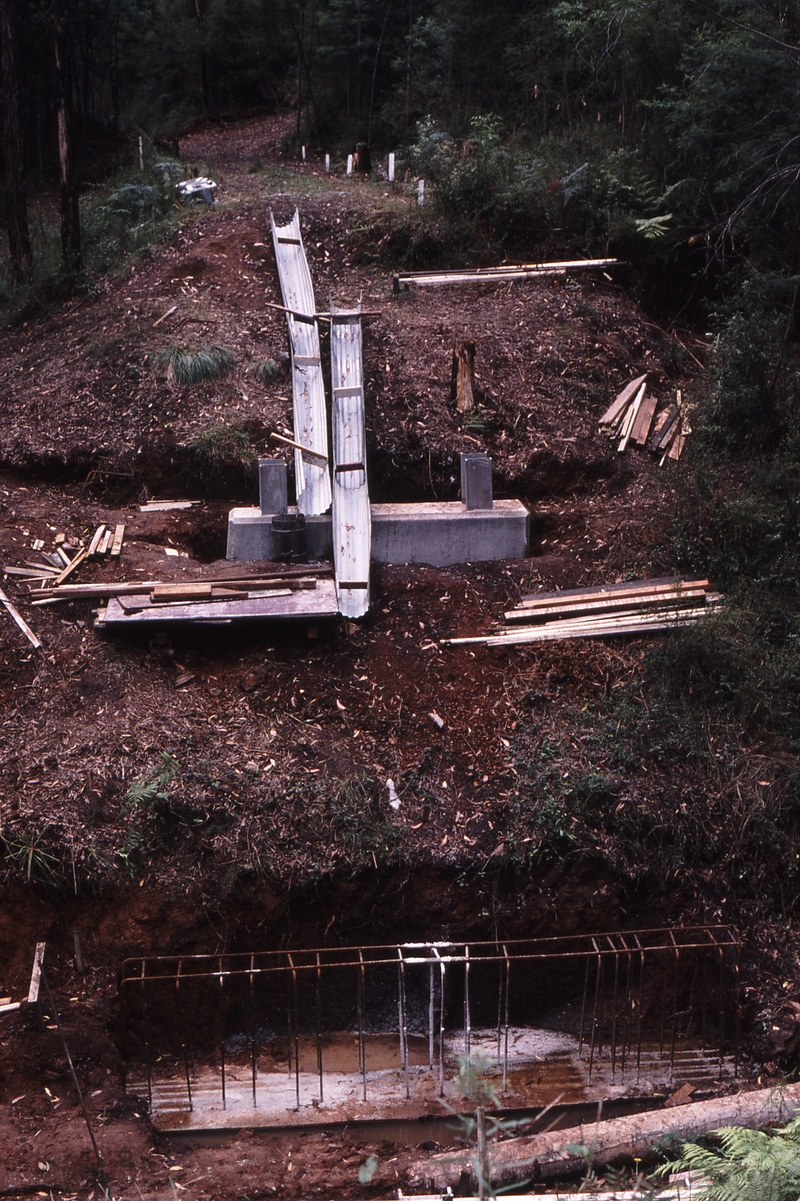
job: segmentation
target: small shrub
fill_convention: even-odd
[[[262,360],[254,360],[247,366],[247,374],[253,378],[264,384],[268,384],[274,381],[278,377],[281,368],[279,363],[270,357]]]
[[[235,474],[251,476],[257,463],[257,453],[245,426],[239,422],[222,422],[200,429],[187,445],[193,468],[197,475],[206,482]]]
[[[161,369],[165,368],[168,382],[182,386],[187,386],[221,378],[230,372],[235,362],[235,357],[231,351],[217,344],[205,349],[193,350],[182,347],[170,347],[161,352],[156,359],[156,366]]]

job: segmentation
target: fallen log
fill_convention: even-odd
[[[493,1188],[517,1185],[527,1181],[550,1181],[576,1176],[586,1171],[586,1157],[575,1150],[579,1146],[591,1148],[594,1169],[616,1161],[652,1160],[655,1147],[674,1142],[680,1144],[724,1126],[760,1127],[771,1122],[787,1122],[800,1107],[800,1083],[789,1086],[737,1094],[670,1108],[647,1111],[635,1115],[497,1143],[490,1147],[490,1175]],[[444,1193],[448,1188],[464,1190],[469,1183],[476,1187],[474,1156],[470,1151],[452,1154],[440,1154],[410,1165],[408,1175],[413,1186],[420,1191]]]

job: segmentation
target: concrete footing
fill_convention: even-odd
[[[372,559],[376,562],[396,565],[416,563],[442,567],[460,563],[522,558],[527,555],[530,517],[525,505],[515,500],[495,500],[492,508],[468,509],[464,501],[372,505]],[[271,514],[262,515],[260,508],[231,509],[228,525],[227,559],[243,561],[270,560],[273,556]],[[310,560],[332,557],[331,515],[306,516],[307,551]]]

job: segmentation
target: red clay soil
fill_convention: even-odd
[[[204,475],[191,439],[222,422],[242,426],[262,454],[271,431],[291,428],[290,382],[285,368],[267,385],[254,377],[252,364],[287,354],[284,318],[263,303],[281,301],[269,236],[269,209],[283,222],[298,204],[319,306],[358,298],[383,315],[366,326],[365,355],[372,495],[378,500],[456,498],[459,451],[486,449],[493,458],[497,493],[530,503],[533,535],[530,559],[450,568],[376,567],[370,615],[361,623],[333,622],[315,632],[278,625],[122,637],[93,631],[91,601],[35,608],[26,583],[7,575],[2,586],[45,644],[37,653],[5,614],[0,616],[0,822],[6,851],[0,922],[0,994],[22,992],[35,940],[50,939],[53,987],[105,1159],[113,1196],[133,1200],[180,1193],[212,1197],[389,1196],[404,1162],[383,1150],[381,1174],[366,1190],[356,1180],[367,1151],[325,1134],[271,1139],[242,1134],[228,1145],[170,1152],[123,1094],[124,1070],[114,1043],[116,965],[124,952],[227,946],[432,935],[449,923],[453,931],[579,929],[704,915],[722,902],[713,879],[673,881],[631,901],[634,866],[623,861],[613,834],[571,859],[531,862],[543,831],[521,763],[548,762],[552,747],[569,750],[567,773],[614,772],[605,750],[582,743],[578,715],[639,676],[646,642],[568,643],[506,653],[440,646],[441,637],[485,631],[524,592],[667,573],[675,566],[668,531],[678,503],[683,463],[658,466],[640,449],[619,456],[597,430],[597,419],[619,388],[646,370],[658,396],[693,395],[703,348],[668,337],[647,321],[623,286],[600,276],[393,293],[385,246],[395,224],[418,216],[402,187],[324,176],[314,163],[295,170],[276,161],[282,120],[255,120],[199,130],[180,144],[184,159],[217,167],[219,209],[194,215],[171,240],[97,281],[94,293],[53,309],[0,337],[0,561],[24,565],[37,538],[53,551],[57,534],[86,541],[99,523],[127,525],[121,559],[83,565],[79,581],[194,578],[222,569],[229,506],[256,498],[245,470],[226,481]],[[87,1201],[102,1195],[53,1024],[0,1015],[0,1189],[35,1184]],[[227,346],[237,357],[229,378],[189,388],[172,387],[158,353],[177,344]],[[621,802],[647,809],[665,778],[691,797],[692,766],[669,761],[645,775],[618,776]],[[453,339],[475,339],[479,408],[461,416],[449,398]],[[191,494],[204,502],[186,513],[140,513],[141,499]],[[71,928],[83,927],[91,971],[79,978],[71,965]],[[766,991],[779,992],[783,968],[777,953],[761,979]],[[155,783],[162,795],[145,804],[130,785]],[[390,808],[390,779],[401,803]]]

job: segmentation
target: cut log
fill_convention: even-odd
[[[475,343],[470,340],[462,340],[455,343],[453,348],[451,398],[455,402],[457,410],[461,412],[468,412],[474,408],[474,381]]]
[[[599,420],[599,425],[611,425],[619,419],[642,384],[646,382],[646,375],[642,375],[627,385],[617,396],[612,404]]]
[[[688,1141],[723,1126],[759,1127],[769,1122],[787,1122],[800,1109],[800,1084],[765,1089],[609,1120],[495,1144],[489,1150],[492,1187],[507,1187],[528,1180],[555,1180],[583,1174],[586,1170],[586,1158],[570,1151],[568,1147],[587,1146],[593,1149],[593,1168],[619,1161],[652,1161],[655,1147]],[[474,1179],[474,1156],[469,1152],[451,1153],[421,1159],[410,1167],[409,1174],[414,1186],[443,1193],[449,1188],[457,1190],[466,1178]]]

